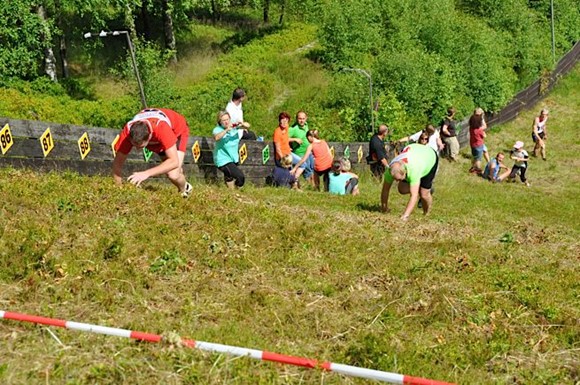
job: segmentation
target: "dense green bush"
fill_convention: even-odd
[[[438,123],[449,105],[458,107],[460,116],[467,115],[478,105],[489,111],[498,111],[515,93],[535,80],[552,67],[550,44],[549,1],[528,1],[465,0],[457,2],[453,0],[405,0],[394,2],[382,2],[378,0],[324,2],[318,34],[322,47],[319,51],[319,56],[328,68],[335,71],[345,67],[357,67],[372,71],[377,93],[391,92],[404,107],[409,120],[398,127],[411,130],[429,121]],[[561,3],[554,14],[560,31],[558,50],[560,54],[580,38],[580,7],[567,0]],[[363,127],[369,120],[369,113],[345,114],[346,130],[356,132],[352,127]],[[351,94],[355,106],[364,112],[364,104],[357,103]]]

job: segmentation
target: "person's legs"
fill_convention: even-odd
[[[490,158],[488,150],[486,146],[484,144],[483,147],[483,156],[488,164],[490,162]]]
[[[311,181],[312,176],[314,171],[314,158],[312,154],[310,154],[306,161],[305,160],[302,176],[307,180]]]
[[[329,174],[331,169],[329,168],[323,172],[323,179],[324,187],[324,191],[327,192],[329,191]]]
[[[380,181],[382,181],[385,170],[385,169],[384,165],[380,162],[375,162],[377,163],[371,163],[370,166],[371,172],[376,179]]]
[[[229,188],[233,188],[234,186],[238,187],[242,187],[245,182],[245,177],[242,171],[238,168],[236,164],[232,163],[229,163],[225,165],[218,168],[224,173],[224,179],[226,184]]]
[[[527,182],[526,173],[527,167],[521,167],[520,170],[520,179],[522,183],[526,183]]]
[[[495,181],[496,181],[500,182],[504,180],[509,176],[511,172],[510,170],[506,170],[506,171],[498,176]]]
[[[450,157],[453,161],[457,161],[458,156],[460,147],[459,144],[457,137],[453,137],[449,138],[449,149]]]
[[[537,157],[538,150],[540,150],[540,146],[539,139],[536,135],[532,133],[532,139],[534,143],[534,148],[532,152],[532,156]]]
[[[358,178],[350,178],[346,185],[346,194],[358,195],[359,194],[358,183]]]
[[[421,187],[420,190],[420,200],[421,198],[423,212],[425,215],[429,213],[431,209],[432,205],[432,198],[431,191],[430,189],[426,189]]]
[[[472,147],[471,149],[473,158],[472,163],[472,167],[469,172],[480,172],[481,170],[481,160],[483,153],[483,146],[478,146],[480,147]]]
[[[519,169],[519,167],[514,165],[511,170],[509,176],[510,181],[513,180],[515,180],[516,177]]]
[[[302,164],[296,171],[296,172],[295,176],[297,180],[303,173],[305,170],[307,161]],[[291,153],[292,157],[292,165],[295,165],[300,162],[301,158],[301,157],[294,153]]]
[[[179,162],[179,166],[175,169],[170,171],[166,174],[171,183],[175,185],[180,193],[184,192],[186,188],[186,180],[184,175],[182,166],[184,161],[185,153],[181,151],[177,151]],[[167,158],[165,156],[161,156],[162,160],[164,160]]]
[[[316,191],[319,191],[320,189],[320,178],[318,172],[315,171],[313,175],[313,185]]]

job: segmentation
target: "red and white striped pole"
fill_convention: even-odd
[[[376,380],[395,384],[412,385],[454,385],[445,382],[363,368],[324,361],[320,362],[316,360],[264,351],[200,341],[182,339],[183,345],[192,348],[196,348],[204,351],[215,352],[236,356],[246,356],[256,359],[310,368],[317,368],[350,376]],[[5,311],[0,311],[0,319],[6,319],[60,327],[68,329],[127,338],[157,343],[163,339],[160,335],[84,323],[75,322]]]

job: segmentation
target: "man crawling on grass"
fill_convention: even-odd
[[[177,188],[182,197],[188,197],[192,190],[192,186],[186,181],[182,168],[189,134],[189,128],[184,117],[173,110],[165,109],[151,109],[143,110],[127,123],[121,132],[120,137],[115,147],[116,154],[112,165],[113,177],[117,185],[122,183],[122,168],[132,148],[142,149],[146,148],[160,156],[162,162],[155,166],[144,171],[135,172],[127,178],[129,182],[137,186],[150,177],[166,174],[169,179]]]
[[[423,211],[425,215],[429,214],[432,206],[432,197],[431,192],[433,181],[435,177],[438,165],[438,156],[432,148],[419,144],[411,144],[403,149],[402,153],[393,159],[388,167],[390,167],[385,174],[381,196],[381,210],[386,213],[391,212],[388,203],[390,190],[394,181],[398,181],[398,190],[400,194],[410,194],[409,201],[404,212],[401,217],[402,220],[406,221],[413,211],[420,199],[421,199]]]

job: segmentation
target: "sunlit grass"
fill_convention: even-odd
[[[157,333],[174,332],[185,337],[309,357],[464,384],[542,383],[555,384],[577,382],[580,334],[578,193],[578,139],[573,130],[579,118],[577,92],[580,72],[578,68],[542,103],[551,107],[549,160],[530,160],[530,189],[520,184],[491,184],[468,173],[469,159],[453,164],[443,162],[435,183],[435,204],[431,216],[425,218],[416,211],[407,224],[398,220],[407,199],[394,193],[390,216],[377,212],[381,187],[366,174],[366,165],[361,165],[361,196],[338,197],[307,190],[301,193],[289,190],[248,186],[235,192],[219,186],[196,183],[192,196],[184,201],[167,182],[149,183],[145,188],[115,187],[109,178],[0,169],[0,309]],[[328,373],[201,352],[169,345],[157,345],[51,328],[58,341],[44,328],[2,320],[0,329],[3,351],[0,363],[1,383],[165,383],[256,384],[286,383],[361,384],[366,382]],[[508,148],[518,139],[527,143],[535,108],[487,137],[491,153]]]

